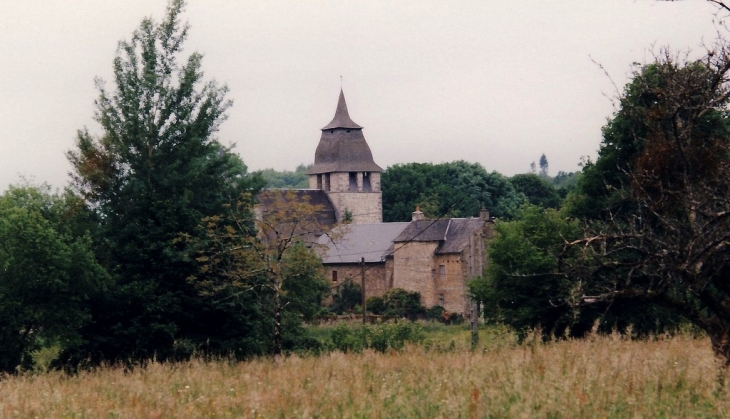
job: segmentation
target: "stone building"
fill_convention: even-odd
[[[353,122],[349,115],[343,91],[341,90],[334,117],[331,122],[321,129],[322,133],[315,155],[315,160],[309,174],[310,189],[325,191],[335,210],[338,222],[348,221],[353,224],[382,223],[382,195],[380,187],[380,175],[383,170],[374,162],[372,154],[362,132],[363,127]]]
[[[327,275],[333,287],[350,280],[361,284],[363,272],[365,277],[365,296],[379,296],[393,288],[399,288],[420,293],[423,305],[429,307],[440,305],[450,312],[466,314],[470,308],[470,300],[467,294],[468,281],[482,274],[485,261],[485,242],[491,232],[491,222],[485,210],[478,218],[454,218],[434,220],[425,219],[417,209],[411,222],[342,225],[335,227],[332,241],[326,236],[321,237],[319,243],[324,249],[322,257]]]
[[[326,237],[321,238],[319,243],[323,249],[322,259],[332,286],[338,286],[347,281],[354,280],[360,284],[364,265],[365,283],[365,294],[369,296],[380,296],[393,287],[394,279],[393,260],[392,256],[394,241],[408,226],[409,222],[396,222],[392,223],[356,224],[339,225],[332,233],[333,241]]]
[[[334,288],[350,280],[360,283],[364,274],[366,296],[379,296],[391,289],[396,288],[419,292],[425,307],[440,305],[450,312],[467,314],[470,302],[467,293],[467,284],[470,279],[482,274],[485,261],[485,240],[489,237],[492,224],[485,210],[476,218],[459,218],[427,220],[417,208],[410,222],[382,223],[382,194],[380,186],[380,176],[383,170],[374,161],[372,153],[362,133],[363,128],[350,119],[344,95],[341,90],[334,117],[323,129],[315,155],[315,161],[309,173],[310,190],[268,192],[274,196],[297,200],[307,200],[319,208],[320,225],[335,225],[330,234],[318,235],[316,248],[320,249],[327,276]],[[266,207],[267,199],[261,199],[262,205]]]
[[[429,307],[437,305],[444,307],[449,312],[468,313],[470,308],[470,300],[467,294],[467,286],[470,279],[482,275],[485,261],[485,241],[489,234],[491,225],[487,212],[483,211],[479,218],[455,218],[432,220],[420,218],[421,214],[417,209],[413,220],[399,236],[394,239],[391,256],[393,260],[393,280],[390,287],[420,292],[423,306]]]

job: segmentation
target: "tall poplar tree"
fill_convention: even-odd
[[[224,205],[234,200],[245,190],[255,193],[259,185],[258,179],[247,175],[245,164],[213,137],[232,102],[226,97],[228,88],[203,79],[201,64],[202,55],[195,52],[184,58],[183,45],[190,27],[180,21],[184,0],[170,0],[163,21],[144,19],[130,40],[120,41],[113,64],[114,82],[112,90],[100,79],[95,80],[100,95],[95,102],[95,119],[101,126],[101,133],[95,136],[86,129],[79,131],[75,149],[66,154],[73,166],[73,187],[99,215],[102,226],[97,242],[109,268],[116,278],[116,286],[101,300],[95,301],[93,309],[94,322],[83,331],[87,344],[66,356],[102,360],[187,357],[192,351],[213,350],[226,346],[219,341],[221,325],[226,325],[227,333],[239,326],[235,315],[208,304],[185,279],[197,272],[196,262],[187,258],[176,237],[199,234],[196,228],[202,218],[223,212]]]

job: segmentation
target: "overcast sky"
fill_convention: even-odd
[[[321,128],[332,119],[339,92],[341,74],[351,118],[362,126],[376,162],[384,168],[397,163],[466,160],[510,176],[527,170],[545,152],[552,172],[577,170],[582,156],[596,157],[602,127],[614,111],[610,98],[616,94],[611,80],[595,62],[600,63],[619,87],[627,82],[632,63],[652,61],[652,52],[667,44],[676,50],[702,51],[701,43],[714,40],[713,7],[703,0],[663,3],[648,0],[398,1],[280,1],[190,0],[184,17],[192,26],[185,52],[203,52],[205,77],[228,84],[234,104],[217,137],[225,144],[237,143],[236,149],[250,169],[292,170],[300,163],[312,163]],[[73,147],[76,130],[87,126],[94,134],[101,131],[93,119],[94,77],[111,80],[111,66],[119,39],[129,39],[144,16],[163,17],[167,0],[0,0],[0,191],[23,176],[59,187],[67,185],[70,167],[63,153]]]

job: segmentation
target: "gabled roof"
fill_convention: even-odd
[[[350,118],[345,99],[344,94],[342,89],[341,89],[335,115],[331,122],[320,130],[323,130],[321,131],[338,128],[353,129],[362,129],[363,127],[357,124]]]
[[[394,241],[396,247],[406,242],[440,242],[435,254],[460,253],[469,243],[471,234],[483,228],[486,222],[477,218],[453,218],[451,219],[429,220],[422,220],[412,221],[409,225]]]
[[[419,242],[444,240],[446,231],[449,224],[450,219],[433,220],[426,219],[420,220],[412,221],[407,228],[393,241],[398,242],[414,241]]]
[[[459,253],[463,251],[469,243],[471,235],[475,232],[484,228],[485,222],[477,218],[455,218],[450,220],[450,224],[446,233],[446,239],[439,247],[436,251],[437,254],[454,253]]]
[[[357,224],[349,224],[338,226],[329,235],[324,235],[319,238],[318,244],[326,248],[323,252],[322,259],[324,264],[347,263],[359,263],[361,258],[365,258],[365,262],[370,263],[383,261],[392,245],[394,239],[411,223],[405,222],[396,222],[394,223]]]

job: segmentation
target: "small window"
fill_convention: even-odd
[[[350,133],[350,129],[347,129],[346,132],[349,133]]]
[[[433,279],[436,279],[436,271],[435,269],[431,269],[431,275]]]
[[[367,192],[371,192],[372,188],[370,180],[369,172],[364,172],[363,175],[363,191]]]
[[[441,278],[445,278],[446,274],[446,269],[445,265],[439,265],[439,275]]]
[[[444,307],[445,303],[445,297],[443,293],[440,293],[439,296],[439,306]]]
[[[335,270],[333,270],[332,273],[332,282],[335,283],[338,281],[338,272]]]
[[[358,190],[357,179],[357,173],[355,172],[350,172],[349,175],[349,189],[352,193],[353,192]]]

